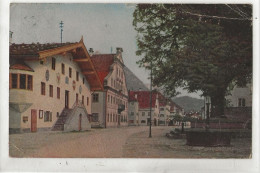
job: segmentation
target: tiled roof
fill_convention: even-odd
[[[60,47],[67,45],[73,44],[75,43],[48,43],[42,44],[38,43],[26,44],[22,43],[24,44],[11,44],[9,48],[10,52],[10,55],[14,56],[17,55],[24,55],[22,56],[30,55],[34,55],[36,58],[39,54],[37,53],[40,51],[49,50],[47,49],[52,49]]]
[[[110,66],[114,63],[114,58],[115,54],[95,54],[97,55],[93,55],[92,54],[91,59],[95,68],[97,72],[99,77],[102,84],[103,86],[104,84],[104,79],[108,74],[110,70]]]
[[[129,97],[131,98],[135,97],[135,94],[137,94],[137,99],[139,104],[139,108],[143,109],[151,107],[150,106],[150,91],[130,91],[129,93]],[[156,99],[157,92],[153,92],[152,97],[152,105],[153,109],[155,107]]]

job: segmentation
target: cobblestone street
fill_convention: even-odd
[[[63,132],[44,132],[34,133],[14,134],[10,135],[10,157],[47,157],[58,158],[62,157],[71,158],[148,158],[249,158],[251,151],[251,139],[245,138],[232,139],[231,143],[232,147],[192,147],[185,145],[186,141],[185,139],[169,139],[164,135],[174,128],[162,126],[156,127],[152,127],[152,138],[148,138],[149,126],[145,126],[143,127],[127,127],[103,129],[93,129],[89,131],[81,132],[71,132],[67,133]]]

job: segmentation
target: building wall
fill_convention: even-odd
[[[102,126],[100,127],[105,127],[105,123],[104,119],[105,113],[105,108],[104,108],[105,106],[106,92],[98,91],[95,92],[94,93],[93,91],[91,100],[92,104],[92,115],[97,114],[98,116],[98,122],[94,122],[90,123],[93,125],[96,124]],[[93,102],[93,96],[94,94],[98,94],[98,102]]]
[[[40,65],[40,61],[32,61],[24,62],[28,65],[34,70],[34,72],[30,72],[18,70],[14,70],[10,69],[10,73],[15,73],[28,74],[33,75],[33,91],[18,89],[10,89],[10,103],[14,103],[18,104],[23,103],[32,103],[32,105],[25,111],[21,113],[21,128],[26,129],[31,129],[31,110],[34,109],[37,111],[37,128],[51,128],[57,120],[57,113],[61,114],[62,111],[65,106],[65,90],[69,90],[69,108],[73,108],[72,107],[76,100],[76,93],[78,93],[78,100],[82,100],[82,96],[84,96],[84,104],[86,109],[89,114],[91,113],[90,86],[85,78],[85,84],[83,84],[83,75],[81,74],[81,70],[75,62],[73,62],[73,57],[69,54],[64,55],[66,56],[60,55],[53,56],[56,60],[55,70],[52,69],[52,57],[48,57],[44,63]],[[39,110],[48,111],[52,112],[52,120],[44,122],[44,117],[39,119]],[[45,95],[41,95],[41,82],[45,82]],[[49,97],[49,85],[53,85],[53,97]],[[61,63],[65,63],[65,74],[62,74],[61,69]],[[61,88],[60,89],[60,99],[57,98],[57,87]],[[73,68],[72,69],[72,78],[69,77],[69,67]],[[79,81],[76,81],[76,71],[80,72],[79,73]],[[46,73],[47,69],[49,72],[49,80],[46,79]],[[28,121],[24,122],[22,117],[27,117]],[[10,110],[10,117],[14,116],[13,112]],[[65,81],[66,77],[68,77],[68,85]],[[73,89],[73,81],[75,81],[75,89]],[[87,97],[89,101],[87,106]],[[58,76],[60,76],[60,80],[58,80]],[[12,123],[10,127],[13,128]]]
[[[129,102],[128,116],[129,122],[128,120],[129,125],[140,125],[141,123],[139,116],[140,116],[138,112],[139,107],[139,103],[136,101],[131,101],[133,102]]]
[[[114,62],[110,67],[111,69],[108,75],[105,77],[104,82],[104,86],[105,90],[103,95],[99,102],[95,103],[92,103],[92,112],[94,113],[98,113],[103,116],[102,117],[102,121],[100,118],[100,122],[102,122],[103,126],[101,127],[108,127],[127,126],[128,124],[128,92],[126,87],[125,74],[124,76],[123,65],[119,62],[123,63],[122,59],[121,54],[119,54],[114,57],[119,59],[117,61],[116,58]],[[120,113],[122,114],[118,114],[118,105],[121,104],[125,105],[125,110]],[[110,99],[112,98],[113,100]]]
[[[230,102],[230,107],[239,107],[239,98],[241,98],[245,99],[245,107],[251,107],[252,105],[252,84],[249,84],[245,87],[239,87],[235,86],[233,90],[231,91],[231,95],[227,96],[226,99],[228,99]]]

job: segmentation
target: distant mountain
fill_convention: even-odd
[[[201,109],[204,105],[204,101],[203,99],[199,99],[187,96],[184,96],[180,97],[176,97],[172,99],[173,101],[183,108],[184,108],[185,113],[186,112],[193,111],[200,111]]]
[[[145,85],[131,70],[125,66],[124,69],[126,81],[127,87],[128,90],[135,91],[141,90],[144,91],[148,91],[148,89]]]

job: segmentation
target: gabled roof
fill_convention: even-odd
[[[104,81],[105,77],[109,74],[110,70],[110,66],[114,63],[114,56],[117,54],[96,54],[91,56],[91,59],[96,70],[100,80],[102,84],[103,85],[104,85]]]
[[[59,44],[61,43],[42,44],[36,43],[38,44],[14,44],[10,45],[10,60],[25,61],[35,61],[44,60],[49,57],[60,54],[72,53],[73,59],[78,65],[85,76],[89,84],[92,91],[97,90],[103,90],[103,85],[102,85],[97,72],[91,60],[87,50],[83,42],[83,36],[80,41],[75,43],[65,43]]]

